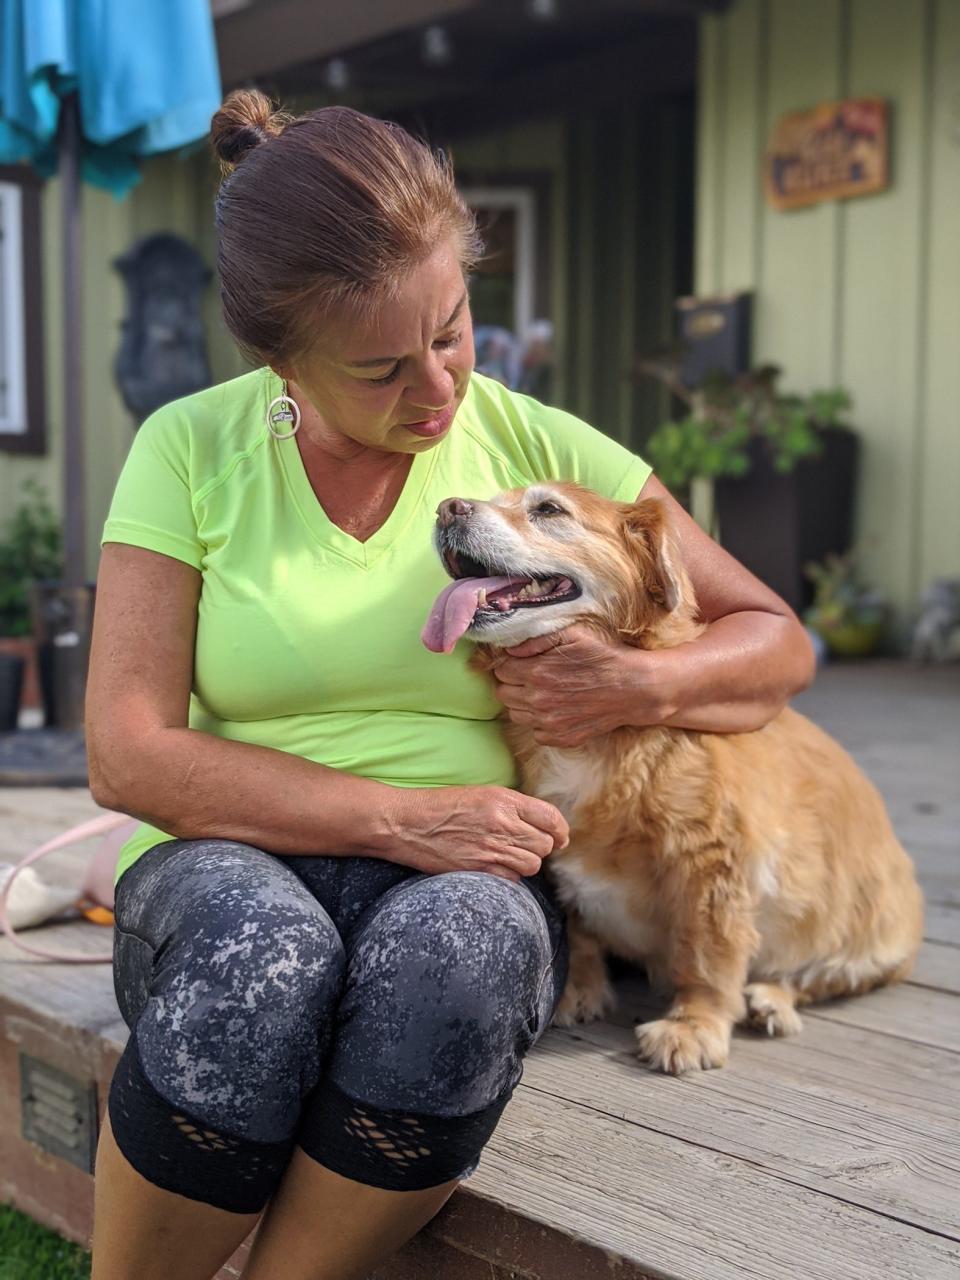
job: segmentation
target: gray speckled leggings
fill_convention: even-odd
[[[111,1084],[108,1112],[117,1144],[138,1173],[159,1187],[235,1212],[256,1212],[266,1206],[297,1144],[313,1159],[348,1178],[387,1189],[420,1189],[469,1175],[521,1076],[523,1055],[548,1026],[566,977],[567,953],[563,916],[542,875],[515,883],[481,873],[457,872],[430,876],[373,857],[281,856],[227,840],[183,840],[156,845],[129,867],[116,886],[114,982],[119,1007],[131,1033]]]

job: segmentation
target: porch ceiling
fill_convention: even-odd
[[[328,61],[335,56],[347,62],[350,84],[335,91],[337,102],[362,101],[364,107],[412,117],[426,124],[441,103],[445,123],[454,130],[470,129],[475,116],[489,120],[490,95],[510,94],[505,114],[525,114],[546,98],[564,100],[573,109],[578,86],[592,94],[602,85],[610,92],[660,92],[693,87],[695,18],[702,12],[725,8],[730,0],[557,0],[554,14],[549,20],[535,17],[533,0],[366,0],[362,3],[319,3],[315,0],[213,0],[221,71],[225,89],[254,81],[286,100],[297,95],[323,96]],[[450,41],[450,60],[427,64],[422,55],[422,33],[431,23],[441,25]],[[589,62],[597,69],[583,75]]]
[[[313,60],[327,58],[407,28],[415,28],[425,23],[441,22],[476,6],[478,0],[370,0],[349,4],[339,0],[324,4],[313,0],[226,0],[212,0],[221,74],[225,90],[264,76],[272,76]]]

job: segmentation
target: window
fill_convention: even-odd
[[[504,186],[487,188],[469,187],[461,191],[467,203],[476,214],[486,248],[485,258],[478,266],[472,281],[471,304],[475,323],[501,326],[520,336],[525,334],[534,318],[536,275],[535,248],[534,193],[526,188]]]
[[[39,181],[28,170],[16,168],[0,168],[0,450],[30,453],[44,453],[44,421],[41,307],[40,218]]]
[[[470,277],[470,303],[474,326],[477,370],[515,389],[549,401],[552,394],[553,328],[550,301],[551,276],[549,258],[550,233],[551,179],[548,173],[529,171],[461,176],[461,194],[475,213],[486,250]]]

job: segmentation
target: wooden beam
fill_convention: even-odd
[[[526,70],[502,79],[490,80],[482,90],[395,112],[398,121],[426,131],[434,143],[491,131],[519,120],[560,113],[575,114],[580,111],[655,95],[689,92],[695,84],[696,66],[695,24],[678,22],[674,29],[654,32],[644,40],[607,50],[593,57],[564,60],[536,70]]]
[[[361,4],[330,4],[319,7],[314,0],[273,0],[268,4],[257,5],[229,14],[215,25],[221,76],[225,90],[280,71],[289,66],[331,56],[405,28],[416,27],[424,23],[444,20],[474,7],[479,0],[405,0],[401,6],[394,0],[366,0]]]

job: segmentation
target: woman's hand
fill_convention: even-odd
[[[569,828],[561,813],[552,804],[503,787],[479,785],[400,790],[391,822],[391,859],[430,874],[453,871],[481,871],[514,881],[538,873],[543,858],[569,842]]]
[[[572,748],[621,726],[663,723],[675,710],[669,651],[643,652],[600,635],[590,627],[575,624],[560,632],[529,640],[506,651],[507,656],[498,661],[492,672],[496,682],[495,694],[508,709],[510,721],[530,727],[538,744]]]

